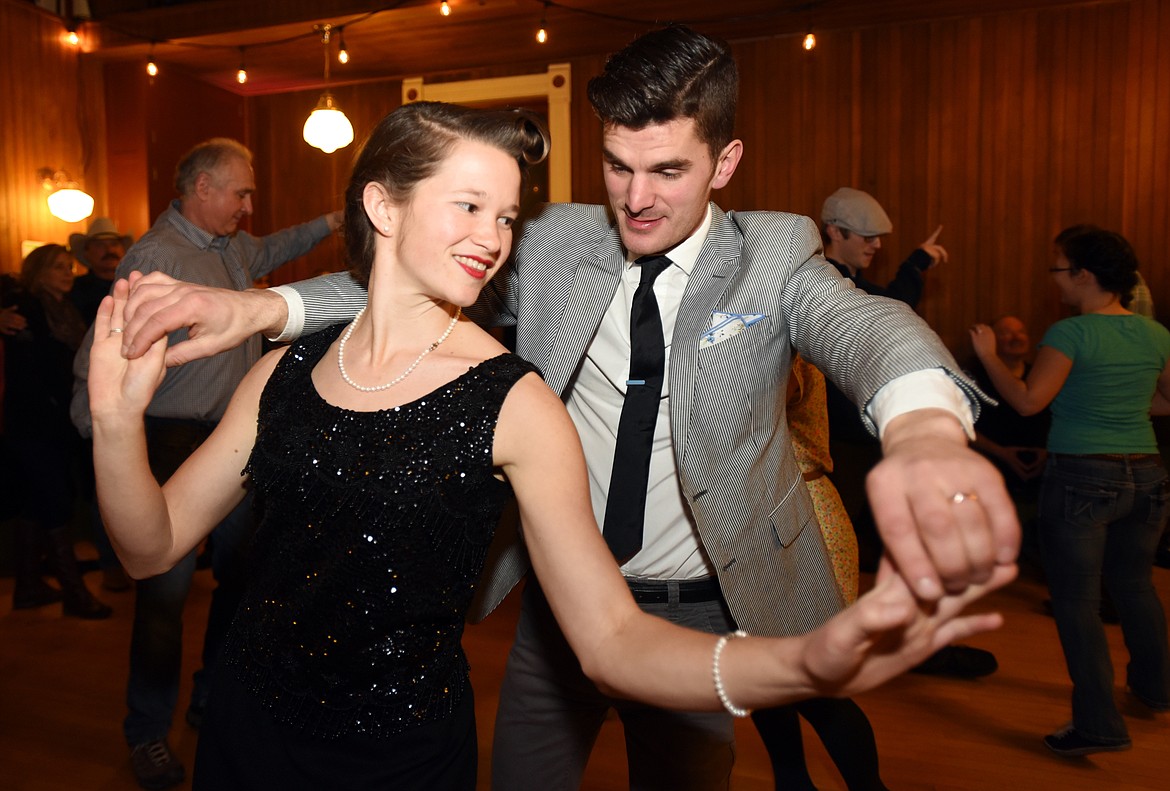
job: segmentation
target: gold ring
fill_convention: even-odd
[[[959,504],[968,501],[976,501],[979,499],[976,493],[955,492],[951,497],[952,504]]]

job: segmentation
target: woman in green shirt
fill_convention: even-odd
[[[1057,235],[1055,263],[1049,270],[1064,302],[1080,314],[1056,323],[1046,333],[1033,368],[1024,380],[1015,378],[996,356],[994,335],[987,326],[977,324],[971,331],[974,348],[1004,400],[1022,414],[1031,415],[1051,405],[1052,422],[1047,445],[1049,453],[1040,499],[1040,544],[1058,630],[1073,686],[1073,723],[1043,739],[1050,749],[1063,757],[1129,749],[1129,733],[1113,699],[1113,667],[1099,612],[1102,578],[1118,611],[1130,658],[1126,682],[1134,697],[1154,711],[1170,710],[1170,653],[1165,616],[1152,582],[1153,554],[1170,510],[1170,491],[1150,420],[1152,404],[1159,413],[1170,407],[1170,334],[1164,326],[1128,310],[1138,265],[1130,245],[1121,235],[1090,226],[1074,226]]]

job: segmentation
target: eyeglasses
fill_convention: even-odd
[[[1073,267],[1053,267],[1048,269],[1048,272],[1052,273],[1070,271],[1074,269]]]
[[[878,241],[881,237],[881,235],[866,236],[854,231],[852,231],[839,224],[834,220],[824,220],[825,225],[833,225],[839,228],[847,239],[850,234],[854,234],[861,237],[865,244],[871,245]]]

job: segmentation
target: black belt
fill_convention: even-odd
[[[1120,460],[1127,460],[1136,461],[1161,458],[1161,454],[1141,453],[1129,454],[1115,453],[1081,454],[1052,453],[1051,456],[1057,459],[1080,460],[1107,460],[1111,461]]]
[[[625,579],[635,601],[640,604],[657,603],[667,603],[671,600],[670,595],[672,587],[677,589],[678,601],[682,603],[695,603],[721,600],[722,594],[717,578],[710,577],[694,580],[668,580],[664,581]]]

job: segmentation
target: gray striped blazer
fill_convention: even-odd
[[[937,336],[903,303],[859,292],[820,256],[820,236],[811,219],[793,214],[754,212],[726,214],[713,205],[713,223],[683,295],[670,348],[670,416],[681,489],[737,625],[755,634],[787,635],[812,630],[841,608],[841,601],[808,494],[792,451],[785,418],[786,386],[794,346],[858,403],[865,404],[882,385],[902,374],[933,367],[944,367],[969,394],[977,411],[976,395]],[[494,279],[471,314],[516,328],[516,353],[538,366],[551,389],[565,397],[620,279],[624,258],[619,236],[602,205],[550,204],[526,224],[507,274]],[[502,530],[470,619],[484,618],[526,572],[527,560],[515,535]],[[738,334],[709,346],[699,342],[717,312],[765,316]],[[311,316],[322,300],[337,301],[332,287],[297,284]]]

